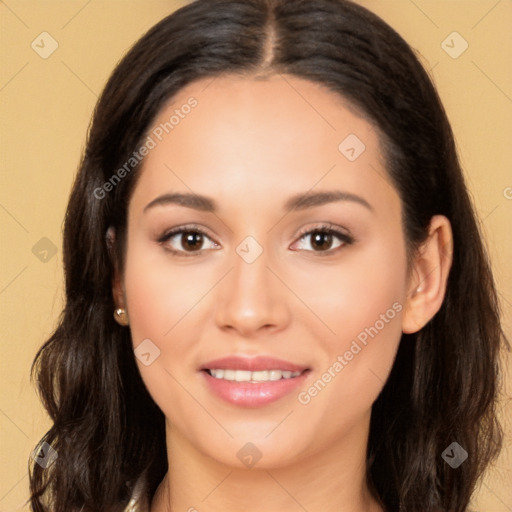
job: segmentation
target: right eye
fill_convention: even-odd
[[[189,257],[201,254],[205,249],[218,249],[219,245],[210,238],[201,228],[190,226],[188,227],[179,227],[165,233],[158,241],[160,243],[171,252],[179,256]],[[204,247],[204,244],[208,241],[210,241],[210,247]]]

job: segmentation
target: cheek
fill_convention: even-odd
[[[170,255],[162,248],[153,246],[145,240],[139,240],[133,235],[133,243],[127,255],[124,284],[133,340],[135,346],[140,339],[153,337],[161,342],[172,338],[175,331],[180,329],[188,322],[180,323],[196,306],[215,281],[213,273],[217,271],[209,264],[193,265],[172,261]]]
[[[317,337],[321,342],[322,358],[318,374],[302,391],[299,400],[312,417],[318,417],[324,425],[330,425],[334,431],[350,417],[354,420],[368,411],[384,386],[392,366],[401,337],[401,319],[404,306],[404,293],[406,282],[406,263],[405,250],[398,250],[402,241],[398,239],[394,242],[379,240],[362,250],[347,257],[337,269],[315,273],[315,278],[304,283],[303,294],[308,288],[317,292],[310,293],[312,308],[322,320],[322,326],[317,328]]]
[[[190,279],[191,272],[182,267],[171,264],[166,252],[153,249],[149,250],[142,241],[138,247],[134,242],[127,256],[124,282],[132,342],[136,356],[139,346],[149,346],[150,357],[149,364],[142,358],[136,360],[142,378],[150,394],[167,417],[171,417],[174,410],[185,410],[190,399],[180,386],[185,380],[183,375],[190,375],[193,370],[192,363],[196,359],[198,332],[198,323],[192,321],[195,309],[201,298],[208,291],[207,286],[213,276],[195,276],[194,281]]]
[[[171,264],[168,255],[163,249],[151,247],[144,240],[140,241],[133,237],[134,242],[128,252],[126,261],[124,281],[127,308],[129,317],[132,342],[135,349],[145,340],[149,339],[157,348],[158,358],[153,365],[147,367],[138,363],[144,379],[156,377],[157,369],[172,368],[171,361],[182,360],[182,354],[193,341],[194,336],[185,330],[192,325],[186,321],[187,313],[191,312],[204,292],[199,280],[190,281],[188,273],[178,266]]]
[[[396,309],[403,309],[404,293],[406,285],[406,260],[405,249],[401,249],[403,242],[396,236],[395,239],[376,239],[362,247],[349,247],[335,265],[318,264],[312,273],[311,266],[302,268],[300,280],[292,275],[292,270],[288,270],[287,279],[292,280],[298,296],[304,299],[311,312],[310,318],[316,317],[316,321],[323,330],[323,338],[328,337],[332,345],[337,349],[342,349],[347,341],[354,338],[366,328],[375,325],[382,330],[381,315],[385,315],[385,325],[400,324]]]
[[[137,347],[148,338],[155,346],[158,357],[148,367],[137,358],[137,363],[143,379],[150,393],[159,406],[166,412],[174,410],[186,395],[180,385],[196,372],[201,348],[198,342],[205,327],[205,320],[211,319],[212,299],[216,285],[229,268],[221,265],[213,260],[197,264],[185,261],[185,256],[179,263],[162,248],[155,246],[136,233],[130,233],[130,238],[125,267],[124,284],[133,346],[137,353]]]

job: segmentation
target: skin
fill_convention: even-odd
[[[365,482],[365,458],[371,409],[390,372],[402,333],[419,331],[441,307],[451,260],[451,229],[446,217],[433,217],[429,237],[408,268],[399,197],[387,176],[377,131],[336,94],[314,83],[291,76],[255,77],[226,76],[187,85],[160,113],[153,126],[165,121],[193,95],[199,103],[147,156],[128,209],[128,239],[124,274],[116,276],[113,289],[117,304],[127,310],[134,348],[148,338],[160,349],[160,355],[149,367],[136,360],[146,387],[166,416],[169,471],[153,499],[151,511],[261,511],[263,501],[265,510],[324,512],[384,511],[370,493]],[[400,310],[308,404],[301,404],[295,391],[271,404],[256,409],[242,408],[223,401],[207,389],[198,368],[209,360],[231,355],[270,355],[309,367],[311,371],[301,390],[307,390],[348,349],[355,338],[397,303]],[[340,201],[285,213],[284,203],[293,194],[338,189],[364,198],[372,209],[353,201]],[[219,206],[214,214],[170,203],[143,209],[157,197],[170,192],[196,193],[212,197]],[[179,235],[164,243],[158,241],[167,230],[193,223],[206,231],[201,254],[181,245]],[[326,221],[355,239],[350,246],[337,239],[316,249],[311,235],[300,234],[317,228]],[[367,147],[352,163],[337,148],[349,134],[355,134]],[[264,252],[250,265],[235,252],[238,246],[250,234]],[[248,441],[254,444],[263,456],[250,470],[236,455]],[[170,247],[193,256],[171,254]]]

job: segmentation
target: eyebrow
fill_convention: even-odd
[[[285,202],[284,207],[286,212],[294,210],[302,210],[327,204],[340,201],[347,201],[362,205],[369,210],[373,212],[373,207],[363,198],[357,195],[347,192],[334,190],[335,191],[328,191],[300,193],[291,197]],[[209,197],[192,193],[169,193],[157,197],[145,206],[144,213],[153,207],[174,204],[201,211],[213,213],[217,211],[217,204],[215,200]]]

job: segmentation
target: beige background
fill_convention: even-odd
[[[63,282],[61,251],[61,228],[70,187],[81,154],[90,117],[98,95],[115,64],[139,36],[164,16],[186,2],[153,0],[79,0],[54,1],[0,0],[1,29],[0,100],[1,109],[0,186],[1,264],[0,284],[1,328],[0,376],[1,382],[0,413],[0,512],[28,510],[23,504],[28,495],[27,460],[32,449],[49,426],[49,421],[29,380],[29,368],[37,349],[53,330],[62,306]],[[382,16],[420,53],[438,88],[452,123],[470,188],[482,222],[496,274],[503,306],[506,333],[512,342],[512,246],[511,234],[512,204],[512,76],[510,62],[512,46],[512,0],[461,0],[441,1],[419,0],[365,0],[360,2]],[[512,512],[511,405],[503,403],[501,409],[507,431],[506,449],[476,495],[471,510],[490,512]],[[51,49],[49,37],[39,35],[47,31],[58,44],[57,50],[44,60],[31,46],[32,41],[40,53]],[[506,360],[505,380],[511,396],[510,352]],[[458,35],[447,37],[455,31],[470,45],[458,58],[452,58],[443,48],[456,55],[465,43]],[[51,255],[52,244],[57,248],[56,255]]]

